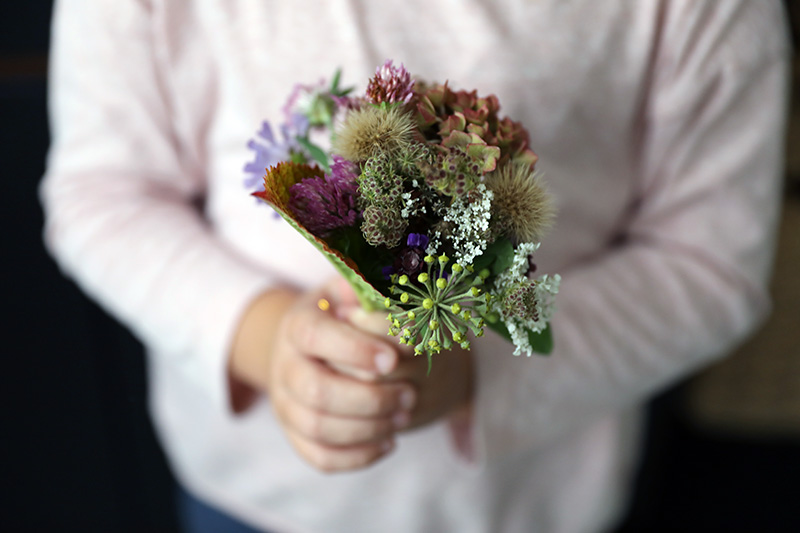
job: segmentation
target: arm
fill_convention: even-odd
[[[244,262],[216,239],[195,204],[204,193],[203,175],[192,166],[186,147],[180,146],[171,123],[171,112],[152,39],[152,14],[146,1],[104,2],[58,2],[55,6],[50,74],[50,94],[52,141],[47,170],[40,191],[46,217],[44,240],[60,266],[91,296],[133,330],[148,346],[168,355],[175,366],[207,392],[219,409],[228,409],[227,354],[242,311],[256,296],[276,283],[268,274]]]
[[[46,215],[45,240],[52,254],[79,285],[210,397],[212,406],[226,414],[245,409],[257,392],[269,392],[278,418],[294,447],[313,465],[324,470],[345,470],[366,466],[390,451],[395,428],[393,418],[413,404],[412,390],[400,383],[385,384],[361,382],[331,373],[324,361],[338,361],[374,374],[393,369],[398,354],[392,346],[357,331],[316,308],[317,292],[303,293],[280,287],[278,279],[240,258],[216,237],[199,212],[196,200],[204,194],[204,178],[173,130],[171,111],[151,33],[155,26],[148,2],[133,0],[110,2],[58,2],[55,13],[51,81],[53,143],[41,193]],[[383,353],[382,367],[375,359]]]
[[[774,245],[774,231],[779,202],[787,80],[785,32],[778,3],[731,2],[727,3],[685,3],[667,16],[645,119],[646,125],[641,164],[641,197],[619,244],[591,263],[577,265],[565,272],[552,325],[557,343],[551,357],[525,360],[509,357],[500,340],[474,346],[476,370],[476,401],[471,434],[480,459],[486,460],[546,444],[596,417],[630,406],[730,349],[764,318],[769,308],[767,285]],[[713,18],[706,12],[720,8]]]

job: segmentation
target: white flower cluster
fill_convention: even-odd
[[[488,233],[491,214],[491,204],[493,197],[493,192],[487,189],[484,184],[479,184],[474,191],[469,194],[470,199],[465,197],[456,199],[447,209],[443,217],[444,222],[452,223],[454,227],[450,233],[449,238],[454,250],[455,259],[460,263],[466,265],[471,264],[475,258],[481,255],[487,246],[486,237]]]
[[[528,332],[539,333],[546,328],[554,309],[553,303],[554,297],[558,292],[561,280],[560,275],[544,275],[534,280],[528,280],[527,275],[529,263],[529,256],[540,247],[538,243],[524,243],[517,246],[512,264],[507,270],[500,274],[495,282],[495,288],[492,292],[494,297],[491,304],[492,310],[500,315],[510,335],[515,348],[514,355],[520,355],[524,352],[527,356],[531,356],[533,351],[528,338]],[[535,292],[535,320],[510,314],[503,308],[502,303],[504,293],[518,283],[530,283]]]
[[[406,192],[401,194],[401,198],[403,202],[403,207],[400,213],[402,218],[406,219],[420,214],[424,214],[428,211],[425,206],[425,202],[420,197],[416,198],[413,198],[411,193]]]

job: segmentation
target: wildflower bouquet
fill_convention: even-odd
[[[297,86],[286,105],[280,140],[265,121],[258,140],[249,142],[257,157],[245,167],[252,187],[263,178],[264,189],[253,195],[269,203],[285,220],[315,245],[353,286],[364,308],[388,310],[389,333],[429,357],[456,344],[469,349],[469,333],[480,338],[487,326],[512,341],[516,348],[514,354],[548,353],[553,347],[548,322],[560,280],[559,275],[530,278],[536,266],[529,260],[554,215],[550,199],[534,169],[537,157],[528,145],[528,133],[519,123],[499,116],[500,105],[496,96],[480,97],[476,91],[455,91],[446,84],[429,84],[413,80],[405,68],[387,61],[369,81],[365,95],[355,96],[340,88],[338,72],[330,85]],[[323,149],[315,136],[330,141],[330,150]]]

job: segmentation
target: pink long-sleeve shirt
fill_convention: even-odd
[[[286,532],[588,532],[606,529],[620,513],[637,456],[637,406],[651,394],[729,349],[765,316],[779,194],[788,43],[778,0],[673,1],[415,0],[371,2],[354,0],[114,0],[76,0],[56,2],[51,71],[52,148],[41,192],[47,216],[45,241],[65,272],[137,334],[149,348],[152,415],[177,477],[194,493],[250,524]],[[252,157],[245,145],[264,119],[280,122],[282,104],[296,82],[312,83],[342,66],[346,83],[362,87],[377,66],[390,57],[417,76],[498,95],[505,114],[525,124],[559,209],[557,223],[537,254],[538,272],[559,272],[563,279],[553,323],[556,347],[550,358],[514,358],[511,346],[493,336],[474,344],[476,391],[474,419],[453,445],[449,426],[442,422],[400,437],[395,453],[369,470],[325,476],[304,463],[291,449],[264,398],[242,416],[231,413],[226,368],[232,338],[243,311],[256,295],[277,285],[313,287],[334,273],[320,254],[242,189],[242,165]],[[475,457],[463,456],[471,443]]]

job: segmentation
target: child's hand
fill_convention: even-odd
[[[335,291],[300,294],[271,291],[253,305],[243,320],[237,339],[247,336],[251,321],[257,329],[255,335],[263,337],[246,350],[247,341],[237,342],[231,362],[232,373],[263,391],[268,392],[276,414],[294,448],[313,466],[327,472],[358,469],[371,464],[389,452],[394,444],[393,436],[398,427],[408,422],[408,412],[416,400],[413,388],[402,381],[384,382],[376,380],[380,375],[405,368],[404,364],[398,365],[398,346],[335,318],[333,314],[321,310],[316,306],[321,297],[335,299]],[[359,380],[332,370],[333,365],[343,365],[375,377],[374,381]]]
[[[411,418],[406,428],[410,429],[422,426],[458,412],[463,412],[470,407],[473,395],[473,362],[471,353],[457,346],[451,351],[444,351],[433,356],[430,373],[428,375],[428,361],[425,355],[413,356],[413,348],[403,345],[398,345],[400,356],[397,366],[381,379],[388,380],[400,380],[413,386],[417,395],[416,404],[411,413]],[[355,326],[378,337],[386,337],[388,329],[385,313],[366,313],[355,307],[347,316],[347,320]]]

